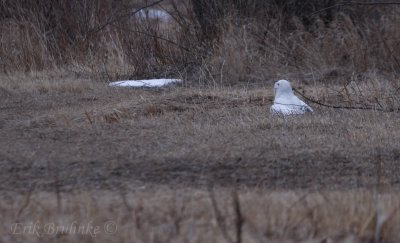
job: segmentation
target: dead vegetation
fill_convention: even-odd
[[[366,242],[396,242],[399,237],[398,191],[399,187],[400,131],[398,124],[400,103],[398,74],[400,51],[398,43],[399,6],[345,6],[307,18],[317,5],[310,1],[303,12],[295,12],[300,1],[272,8],[264,1],[224,1],[234,3],[216,12],[218,21],[203,23],[189,1],[163,1],[151,8],[167,10],[172,16],[173,22],[135,18],[132,13],[144,6],[159,1],[108,1],[54,1],[53,5],[44,2],[4,1],[0,3],[0,72],[0,211],[2,219],[0,242],[52,242],[56,241],[103,242]],[[299,93],[323,105],[310,103],[316,113],[301,117],[273,117],[267,112],[273,98],[272,83],[279,78],[290,79]],[[107,87],[108,80],[155,77],[183,77],[184,84],[158,89],[128,89]],[[47,223],[63,226],[92,224],[103,228],[97,233],[74,234],[62,231],[42,235],[14,233],[16,224],[28,226],[37,222],[43,227]],[[105,223],[112,221],[118,232],[110,234],[104,231]],[[246,11],[238,11],[239,2],[249,4]],[[208,30],[215,31],[214,35],[206,36]],[[322,5],[333,1],[319,1]]]
[[[266,191],[239,191],[237,198],[231,195],[230,191],[218,188],[218,193],[214,195],[202,190],[172,190],[168,188],[137,190],[124,194],[102,191],[103,197],[98,197],[99,192],[85,192],[69,195],[61,194],[63,204],[59,208],[54,194],[40,193],[28,198],[29,204],[25,204],[27,197],[3,193],[0,206],[3,217],[2,226],[0,230],[3,241],[17,241],[44,242],[65,241],[96,242],[100,241],[139,242],[185,242],[189,241],[208,242],[358,242],[395,242],[398,237],[399,223],[398,197],[394,194],[383,194],[376,196],[370,191],[361,190],[353,191],[309,192],[294,191],[288,192]],[[92,230],[83,233],[75,229],[75,234],[68,233],[72,229],[83,225],[93,225]],[[23,230],[22,226],[32,226],[37,225],[36,231],[29,234],[17,234]],[[48,222],[54,223],[53,227],[58,226],[56,230],[49,227]],[[240,211],[236,210],[239,205]],[[13,226],[10,222],[15,222]]]
[[[36,88],[52,82],[43,78],[35,80],[25,79],[11,80],[2,84],[1,89],[5,95],[1,95],[0,132],[1,189],[3,197],[0,201],[3,218],[2,234],[4,241],[50,242],[55,240],[102,241],[170,242],[194,240],[224,242],[283,241],[302,242],[368,242],[377,235],[381,242],[393,242],[398,238],[396,193],[400,181],[398,171],[400,131],[397,124],[399,114],[394,112],[385,113],[373,110],[355,111],[331,109],[313,104],[315,115],[286,119],[270,116],[267,110],[271,104],[272,94],[270,87],[186,87],[174,86],[158,90],[109,88],[105,84],[88,80],[75,80],[76,83],[86,83],[90,88],[80,92],[69,89],[59,89],[55,84],[48,86],[48,92],[41,92]],[[49,222],[66,226],[72,223],[84,224],[91,220],[101,227],[109,220],[115,220],[119,233],[111,235],[101,232],[95,238],[86,234],[59,233],[40,237],[30,234],[14,235],[10,230],[14,223]],[[304,92],[327,102],[339,103],[344,100],[337,92],[347,93],[333,87],[316,86],[304,86]],[[356,89],[348,88],[348,97],[390,95],[392,87],[381,82],[374,92],[366,81]],[[235,203],[231,192],[232,185],[236,185],[239,200]],[[214,188],[212,195],[207,189],[211,184]]]
[[[87,77],[104,81],[127,78],[168,77],[182,77],[190,84],[202,83],[226,84],[262,82],[284,76],[289,79],[298,79],[305,83],[347,83],[352,77],[371,78],[378,74],[383,79],[394,79],[398,76],[400,49],[398,43],[399,5],[343,5],[313,14],[327,6],[332,6],[335,1],[287,1],[286,5],[279,2],[255,1],[253,5],[245,1],[229,0],[222,7],[215,0],[205,0],[196,2],[207,7],[192,6],[191,1],[177,1],[173,0],[157,1],[118,1],[108,0],[101,3],[94,1],[58,1],[51,4],[42,2],[4,1],[0,6],[1,33],[0,63],[3,73],[18,71],[28,73],[32,71],[61,69],[68,70],[78,77]],[[137,11],[148,4],[154,9],[166,10],[171,16],[171,21],[150,20],[144,21],[138,18]],[[202,20],[208,15],[213,22]]]

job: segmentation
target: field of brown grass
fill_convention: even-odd
[[[200,189],[174,189],[164,186],[158,186],[157,189],[140,188],[125,194],[117,192],[97,190],[71,194],[61,194],[61,204],[57,203],[56,195],[51,193],[34,193],[27,202],[26,196],[18,196],[2,193],[0,207],[2,215],[1,238],[2,242],[162,242],[237,242],[238,231],[242,242],[373,242],[375,237],[381,242],[397,242],[399,235],[399,218],[398,195],[383,193],[376,197],[371,192],[362,190],[316,192],[256,190],[239,190],[240,212],[240,224],[238,224],[234,201],[231,193],[224,189],[216,189],[215,198],[210,197],[210,193]],[[93,226],[87,231],[87,225]],[[76,228],[81,226],[81,232]]]
[[[153,90],[112,88],[103,82],[77,78],[69,74],[31,73],[29,78],[25,75],[2,76],[0,103],[0,136],[1,186],[2,242],[43,242],[64,241],[107,242],[111,241],[128,242],[223,242],[236,241],[238,228],[243,242],[368,242],[376,236],[384,242],[395,242],[399,236],[397,227],[399,218],[398,207],[400,140],[399,113],[382,111],[333,109],[310,103],[316,113],[304,116],[285,118],[271,116],[268,111],[273,97],[271,82],[250,85],[224,86],[175,86]],[[341,86],[302,85],[294,80],[294,86],[309,96],[332,104],[357,105],[362,96],[378,99],[383,107],[397,106],[396,99],[384,104],[385,98],[393,96],[391,82],[380,80],[378,86],[374,81],[350,84],[346,91],[340,90]],[[79,226],[85,227],[89,224],[99,227],[83,232],[67,231]],[[117,227],[117,233],[107,233],[104,227]],[[40,235],[32,233],[35,223]],[[239,225],[236,220],[239,214],[241,219]],[[239,204],[240,214],[234,208]]]
[[[400,186],[400,94],[400,46],[399,42],[400,8],[397,3],[375,4],[368,0],[362,5],[331,5],[339,1],[274,1],[204,0],[194,1],[90,0],[50,1],[3,0],[0,4],[0,242],[325,242],[400,242],[399,190]],[[272,116],[269,111],[273,98],[273,83],[279,79],[289,79],[298,93],[314,110],[313,114],[291,117]],[[134,89],[109,87],[109,81],[146,78],[182,78],[184,83],[156,89]],[[146,5],[170,13],[171,22],[137,18],[135,12]],[[325,6],[335,7],[318,13]]]

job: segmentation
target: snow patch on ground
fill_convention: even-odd
[[[118,81],[109,83],[109,86],[120,87],[160,87],[175,83],[180,83],[183,81],[180,79],[150,79],[148,80],[132,80]]]

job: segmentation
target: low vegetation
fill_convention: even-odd
[[[167,11],[173,16],[170,22],[152,19],[137,19],[132,13],[159,1],[110,1],[55,1],[51,4],[41,1],[4,1],[0,3],[0,138],[0,210],[2,217],[0,241],[9,242],[111,242],[389,242],[396,242],[399,237],[398,191],[399,187],[400,129],[398,125],[400,103],[398,74],[400,53],[398,33],[400,6],[383,4],[337,5],[335,1],[312,1],[300,11],[300,1],[252,1],[224,1],[227,5],[219,5],[219,1],[162,1],[150,7]],[[273,99],[272,83],[281,77],[290,80],[297,92],[316,112],[304,116],[284,118],[270,115],[269,108]],[[182,78],[185,83],[157,89],[131,89],[108,87],[109,80],[149,78]],[[205,23],[201,16],[211,16],[213,21]],[[71,232],[75,225],[87,231]],[[336,5],[327,12],[318,10]]]

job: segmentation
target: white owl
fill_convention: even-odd
[[[294,95],[290,82],[286,80],[280,80],[275,83],[274,87],[274,91],[275,95],[273,104],[270,109],[272,114],[285,115],[301,115],[307,112],[313,112],[313,109],[304,102]]]

